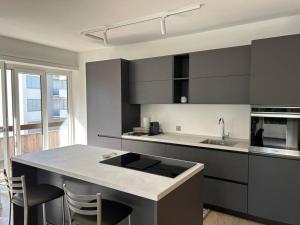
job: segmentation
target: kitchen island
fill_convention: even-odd
[[[75,192],[83,194],[93,194],[100,192],[104,198],[121,202],[130,206],[134,209],[131,219],[131,225],[180,225],[184,224],[195,225],[202,225],[203,191],[203,172],[204,165],[199,163],[195,163],[177,176],[173,178],[136,170],[100,163],[108,156],[116,157],[128,153],[128,152],[111,149],[80,145],[75,145],[66,147],[18,156],[13,158],[13,176],[25,175],[28,185],[33,185],[37,183],[47,183],[61,187],[65,183]],[[53,224],[61,224],[61,215],[62,210],[60,200],[56,200],[47,204],[47,217],[49,222]],[[37,224],[41,224],[41,210],[33,209],[30,213],[30,220],[29,224],[33,225]],[[15,225],[22,224],[22,210],[15,206],[14,213]],[[187,164],[187,162],[178,160],[172,160],[171,164],[182,165]],[[128,224],[126,220],[119,224]],[[161,158],[163,161],[168,159]]]

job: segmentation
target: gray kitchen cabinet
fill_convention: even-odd
[[[135,126],[139,126],[140,122],[140,109],[138,105],[129,105],[129,90],[128,65],[127,61],[119,59],[112,60],[101,61],[93,62],[86,63],[86,71],[87,75],[86,78],[87,100],[87,134],[88,144],[93,145],[99,145],[99,138],[104,136],[107,137],[111,137],[120,138],[123,132],[130,131]]]
[[[178,158],[179,154],[180,153],[176,154],[176,152],[172,151],[171,150],[167,148],[167,145],[158,143],[148,142],[138,141],[122,139],[122,150],[126,151],[131,152],[146,154],[158,156],[173,158]]]
[[[283,223],[296,225],[300,224],[300,194],[299,190],[300,184],[300,161],[296,160],[253,155],[249,155],[249,175],[248,198],[248,213],[251,215]]]
[[[130,104],[168,104],[173,103],[173,86],[172,82],[173,78],[173,56],[164,56],[162,57],[157,57],[153,58],[141,59],[130,61],[129,67],[130,81]]]
[[[135,104],[169,104],[173,103],[172,86],[172,80],[167,80],[165,81],[155,81],[139,82],[131,83],[130,86],[130,103]]]
[[[184,146],[178,145],[167,144],[150,142],[130,140],[122,139],[122,149],[126,151],[157,155],[166,157],[175,158],[188,161],[200,162],[205,164],[205,168],[204,175],[215,178],[226,179],[226,180],[244,183],[248,183],[248,156],[247,154],[218,150]]]
[[[168,149],[172,150],[174,152],[178,152],[175,154],[180,154],[179,158],[183,160],[198,162],[205,164],[205,169],[204,174],[205,176],[243,183],[248,183],[248,155],[243,153],[237,153],[228,151],[212,149],[183,146],[173,145],[168,145]]]
[[[221,207],[227,209],[233,210],[238,212],[247,213],[247,185],[240,184],[211,178],[205,177],[204,180],[204,202],[209,205]]]
[[[300,106],[300,98],[299,100],[300,90],[299,86],[300,80],[300,65],[299,61],[300,55],[300,35],[289,35],[291,36],[286,36],[266,39],[256,40],[252,42],[251,53],[251,69],[250,92],[250,103],[257,105],[267,105],[290,106]]]
[[[242,46],[227,48],[204,51],[190,53],[189,58],[190,56],[189,69],[191,78],[206,77],[214,77],[236,75],[249,75],[250,71],[250,46]]]
[[[99,134],[98,139],[97,137],[93,143],[94,146],[99,146],[101,147],[114,149],[121,150],[121,145],[122,143],[121,138],[116,138],[101,136]]]
[[[204,172],[205,177],[204,180],[204,201],[206,204],[236,211],[238,212],[247,213],[247,194],[248,172],[248,155],[211,149],[198,148],[178,145],[141,141],[122,139],[122,150],[132,152],[154,155],[171,158],[202,163],[205,165]]]
[[[189,92],[190,103],[199,104],[249,104],[250,54],[250,46],[241,46],[237,47],[227,48],[191,53],[190,56],[189,69],[190,73]]]
[[[191,78],[189,86],[190,84],[189,94],[190,98],[189,102],[196,104],[249,104],[249,75],[245,75],[241,76],[236,75],[234,76],[213,77]]]
[[[135,82],[154,81],[171,80],[173,75],[173,56],[161,56],[163,57],[158,57],[142,59],[134,60],[130,61],[129,68],[130,78],[130,82]]]

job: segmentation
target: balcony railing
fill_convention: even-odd
[[[48,131],[49,148],[53,148],[58,147],[63,145],[61,144],[65,144],[66,139],[65,139],[68,134],[68,130],[66,129],[59,129],[64,123],[66,121],[62,120],[57,120],[59,121],[55,121],[49,122],[49,128],[53,128],[52,129]],[[43,132],[32,132],[34,133],[22,134],[21,137],[21,146],[22,154],[40,151],[43,149],[42,140],[43,140],[42,133]],[[31,124],[21,125],[20,128],[21,131],[28,131],[32,130],[41,129],[42,127],[43,126],[39,123],[34,123],[36,124]],[[10,156],[14,156],[14,140],[12,136],[10,136],[8,141],[8,145]],[[2,146],[3,142],[3,138],[0,138],[0,161],[3,160],[3,151]],[[13,130],[13,128],[11,125],[9,128],[10,134]]]

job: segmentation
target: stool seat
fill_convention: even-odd
[[[26,189],[27,193],[28,207],[31,207],[39,205],[43,203],[45,203],[60,197],[64,195],[64,191],[61,189],[55,186],[46,184],[39,184],[41,185],[31,186]],[[13,203],[19,206],[24,207],[24,205],[23,194],[13,194],[12,201]]]
[[[101,225],[113,225],[117,224],[131,214],[133,209],[130,207],[124,204],[109,200],[103,199],[101,200],[102,214],[102,218]],[[72,217],[72,221],[76,221],[78,224],[91,225],[96,225],[97,223],[97,216],[95,215],[83,215],[75,213]]]

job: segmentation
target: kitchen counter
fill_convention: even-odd
[[[196,147],[210,148],[217,149],[232,151],[243,152],[247,153],[249,150],[249,140],[241,139],[233,139],[229,138],[225,140],[227,140],[236,142],[237,143],[232,146],[219,145],[200,143],[208,139],[212,139],[221,140],[221,138],[219,137],[208,136],[198,135],[184,134],[170,133],[166,133],[153,136],[144,135],[140,136],[134,136],[129,134],[131,133],[124,133],[122,136],[123,139],[137,140],[144,141],[156,142],[172,144],[184,145]]]
[[[174,178],[170,178],[134,170],[98,163],[104,159],[103,156],[112,153],[119,155],[127,153],[123,151],[109,149],[91,146],[79,145],[74,145],[66,147],[18,156],[13,158],[13,161],[38,168],[90,182],[95,184],[102,185],[106,187],[125,192],[156,201],[162,198],[204,168],[203,164],[198,163],[194,166],[178,176]]]

